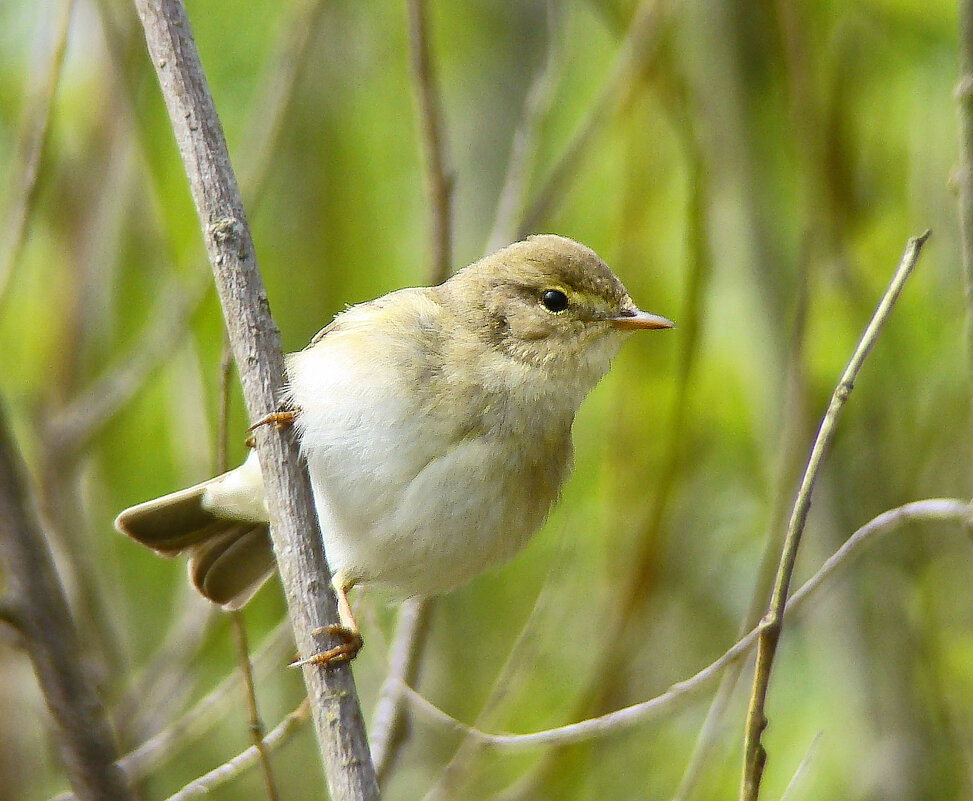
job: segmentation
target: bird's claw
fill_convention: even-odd
[[[351,661],[357,654],[363,646],[363,638],[360,632],[352,630],[342,624],[331,624],[311,632],[315,635],[323,633],[339,638],[341,642],[337,645],[329,649],[290,663],[289,667],[300,667],[306,665],[318,665],[322,667],[329,667]]]
[[[259,427],[272,424],[278,430],[282,429],[291,425],[297,417],[300,411],[297,407],[290,409],[284,409],[269,413],[246,429],[247,433],[250,434],[245,441],[246,446],[250,448],[255,447],[255,438],[252,433]]]

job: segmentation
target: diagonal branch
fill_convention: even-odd
[[[836,387],[812,448],[788,526],[767,612],[764,616],[758,645],[753,687],[746,720],[744,748],[744,768],[740,791],[740,801],[756,801],[766,757],[760,736],[768,723],[764,711],[772,666],[780,636],[789,587],[801,539],[809,512],[813,488],[824,457],[829,449],[835,433],[838,415],[850,395],[859,372],[915,265],[929,235],[929,231],[910,240],[889,286],[876,309]]]
[[[401,686],[414,684],[428,633],[432,601],[425,599],[408,599],[400,607],[394,637],[389,649],[389,664],[388,673],[382,683],[372,716],[370,744],[377,775],[382,782],[390,770],[401,745],[405,738],[407,722],[404,713]]]
[[[166,801],[187,801],[192,798],[208,795],[213,789],[233,779],[260,759],[260,751],[255,744],[232,759],[193,781],[178,792],[169,797]],[[295,710],[290,713],[271,731],[260,742],[260,749],[272,750],[284,744],[300,727],[308,718],[308,702],[306,698]]]
[[[279,333],[272,319],[236,181],[229,159],[223,134],[181,0],[135,0],[137,8],[198,213],[250,419],[257,420],[276,410],[284,383],[284,367]],[[326,627],[339,622],[307,473],[292,432],[263,427],[256,430],[256,445],[264,477],[275,552],[299,651],[305,656],[327,649]],[[351,671],[347,664],[331,668],[305,663],[303,671],[330,794],[335,801],[378,798],[377,783],[367,745],[362,715]]]
[[[755,647],[769,623],[762,621],[713,662],[686,680],[674,684],[659,696],[594,718],[546,730],[522,734],[501,734],[486,732],[463,723],[437,707],[410,687],[403,685],[403,691],[415,711],[441,727],[461,734],[482,745],[510,751],[541,746],[562,745],[590,740],[658,719],[706,688],[730,665],[741,659]],[[948,522],[968,526],[973,518],[973,505],[963,500],[947,498],[936,498],[912,502],[886,511],[869,521],[853,533],[845,542],[792,597],[783,613],[786,619],[795,614],[862,549],[882,536],[910,522]]]

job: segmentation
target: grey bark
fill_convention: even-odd
[[[256,421],[275,410],[285,380],[279,333],[272,319],[241,200],[224,139],[182,3],[177,0],[136,0],[150,55],[157,74],[198,213],[250,419]],[[321,630],[338,619],[306,468],[292,433],[264,425],[256,430],[256,445],[264,475],[275,551],[298,648],[306,656],[330,647]],[[307,664],[303,669],[329,790],[334,800],[378,799],[378,790],[353,677],[347,664],[327,669]]]

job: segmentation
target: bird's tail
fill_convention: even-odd
[[[268,524],[264,521],[234,517],[223,509],[213,511],[213,505],[203,501],[239,470],[126,509],[115,520],[115,529],[166,557],[188,552],[190,579],[199,592],[209,600],[228,609],[237,609],[245,604],[274,571],[275,565]]]

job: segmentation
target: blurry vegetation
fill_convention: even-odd
[[[570,235],[600,252],[642,307],[677,320],[674,334],[632,338],[576,420],[576,471],[544,530],[513,563],[436,602],[416,688],[452,716],[490,731],[526,732],[567,723],[652,697],[711,662],[734,642],[752,604],[766,542],[780,539],[813,434],[838,377],[911,234],[935,232],[850,398],[819,481],[795,580],[801,582],[859,526],[886,509],[924,497],[970,496],[970,388],[955,198],[948,183],[955,160],[956,17],[952,4],[881,0],[846,2],[569,2],[431,2],[431,51],[439,77],[453,192],[453,264],[460,267],[484,253],[528,92],[535,90],[525,164],[508,241],[556,167],[564,176],[531,229]],[[58,26],[68,0],[0,1],[0,248],[0,391],[33,474],[39,506],[86,646],[82,658],[111,711],[123,752],[134,748],[216,685],[235,664],[231,628],[188,591],[182,564],[159,559],[115,534],[110,523],[120,508],[208,476],[216,462],[221,323],[195,215],[134,10],[126,0],[76,0],[62,69],[57,70]],[[316,0],[188,0],[187,9],[242,185],[270,302],[287,349],[298,349],[343,306],[427,280],[430,270],[427,209],[404,4]],[[768,700],[766,798],[779,798],[820,732],[792,798],[950,799],[973,798],[973,548],[959,525],[907,526],[874,544],[785,628]],[[681,784],[713,691],[662,718],[572,747],[473,753],[435,798],[670,799]],[[0,799],[44,799],[67,788],[46,735],[45,712],[29,664],[11,635],[0,643]],[[182,745],[141,782],[142,798],[161,799],[249,745],[242,690],[229,696],[206,735]],[[686,799],[736,798],[751,666],[734,685]],[[383,789],[386,799],[422,798],[440,779],[462,736],[416,719]],[[361,600],[367,647],[354,665],[367,715],[382,683],[396,608],[374,591]],[[273,756],[282,798],[319,798],[324,788],[307,726]],[[269,728],[300,703],[303,687],[284,650],[257,682],[261,714]],[[259,644],[284,614],[279,587],[273,582],[244,610],[252,644]],[[260,774],[255,770],[212,793],[213,799],[261,798]],[[230,419],[231,462],[243,457],[245,421],[235,388]],[[480,716],[517,636],[523,636],[496,705]],[[31,142],[42,144],[35,185],[30,179]],[[589,132],[565,164],[561,158],[583,124]],[[47,116],[43,102],[51,74],[59,75]]]

